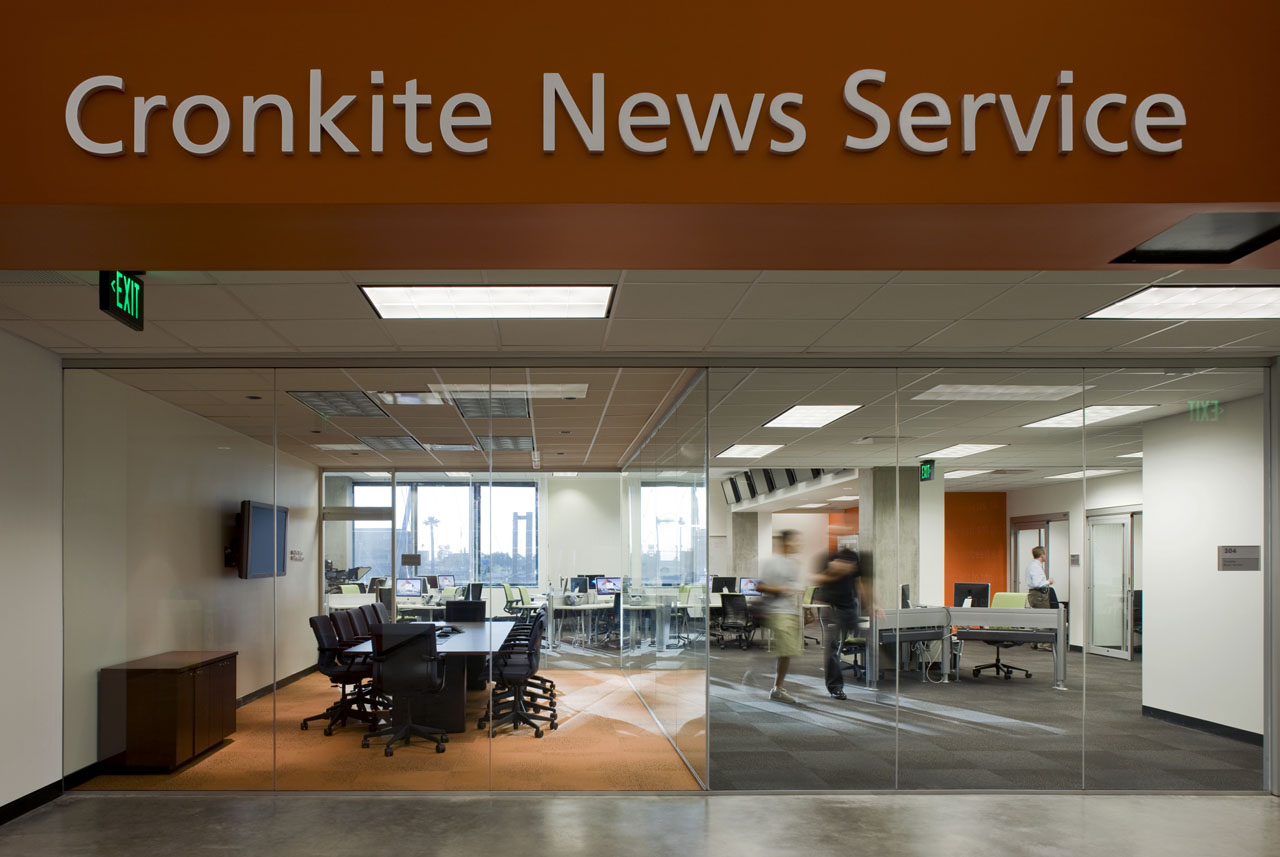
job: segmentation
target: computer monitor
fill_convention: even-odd
[[[901,608],[906,609],[911,608],[910,595],[910,584],[901,584]]]
[[[479,601],[483,599],[483,592],[484,584],[479,582],[474,582],[469,584],[468,585],[469,592],[466,600]]]
[[[606,575],[600,574],[586,574],[588,575],[582,575],[588,579],[590,588],[595,588],[597,581]]]
[[[740,577],[738,581],[738,591],[744,595],[760,595],[757,585],[757,578]]]
[[[455,586],[455,575],[449,574],[437,575],[438,588],[449,588]]]
[[[430,589],[439,589],[438,575],[427,575],[422,578],[426,581],[426,586]]]
[[[734,592],[734,588],[738,580],[733,577],[721,577],[717,576],[712,578],[711,590],[713,593],[730,592]]]
[[[410,578],[400,578],[395,581],[395,591],[397,597],[413,597],[420,598],[423,593],[423,582],[422,578],[416,577]]]
[[[573,593],[579,593],[584,594],[588,592],[589,586],[589,581],[587,577],[578,576],[570,578],[569,583],[569,591]]]
[[[602,595],[611,595],[621,591],[622,581],[622,577],[602,577],[595,581],[597,594]]]
[[[953,586],[953,606],[958,607],[969,606],[987,608],[990,603],[990,583],[975,583],[955,582]],[[966,605],[965,600],[970,598],[970,603]]]

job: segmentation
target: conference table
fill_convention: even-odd
[[[475,671],[481,668],[482,658],[498,651],[507,640],[515,624],[514,620],[491,620],[482,622],[412,623],[407,624],[434,624],[438,627],[450,626],[459,630],[457,634],[436,638],[437,653],[444,656],[445,680],[441,693],[429,696],[425,715],[428,722],[453,734],[467,731],[466,696],[469,680],[478,688],[482,682],[487,685],[488,671],[468,677],[468,669]],[[366,641],[346,649],[344,654],[369,656],[373,654],[372,641]]]

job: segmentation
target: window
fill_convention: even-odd
[[[703,563],[698,560],[705,548],[705,529],[701,516],[702,505],[705,501],[705,488],[700,485],[678,484],[642,484],[640,489],[641,507],[641,572],[643,585],[652,585],[692,583],[702,576]]]

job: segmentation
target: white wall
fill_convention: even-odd
[[[1040,487],[1011,491],[1007,495],[1007,516],[1011,518],[1040,514],[1068,513],[1069,546],[1065,554],[1079,555],[1084,563],[1084,546],[1085,510],[1120,506],[1139,505],[1143,504],[1143,474],[1138,472],[1087,480],[1087,499],[1081,480],[1062,481]],[[1085,576],[1083,566],[1066,568],[1069,583],[1065,589],[1074,617],[1082,617],[1085,605]],[[1054,580],[1060,598],[1065,588],[1060,585],[1066,563],[1051,541],[1049,573]],[[1069,644],[1079,646],[1084,644],[1084,621],[1072,621],[1069,633]],[[1017,573],[1020,579],[1029,557],[1016,557]],[[1018,589],[1025,588],[1020,582]]]
[[[793,529],[800,533],[802,549],[799,557],[802,569],[807,576],[813,573],[819,568],[819,563],[826,559],[829,553],[829,516],[825,513],[778,513],[772,515],[771,534],[776,534],[787,529]]]
[[[10,675],[4,704],[0,706],[0,806],[60,780],[62,747],[56,737],[63,715],[61,684],[62,636],[62,381],[59,357],[0,330],[0,399],[14,412],[0,423],[0,584],[6,596],[0,599],[0,628],[4,629],[7,662],[21,669]]]
[[[918,592],[914,594],[916,603],[929,605],[950,603],[950,594],[946,591],[945,578],[945,481],[943,477],[943,468],[938,468],[934,479],[919,484],[919,573]]]
[[[544,483],[547,496],[545,538],[540,566],[540,589],[550,584],[558,588],[560,578],[586,574],[623,575],[627,570],[630,545],[624,530],[620,475],[607,474],[600,477],[582,475],[574,478],[548,477]],[[635,511],[638,516],[638,497]]]
[[[1144,557],[1143,704],[1172,712],[1257,733],[1263,732],[1263,572],[1217,572],[1217,545],[1262,545],[1264,528],[1262,398],[1229,403],[1218,423],[1191,423],[1184,414],[1146,424],[1143,437],[1146,498],[1143,517]]]
[[[275,464],[272,448],[91,370],[65,372],[66,525],[64,529],[66,645],[65,688],[67,715],[63,769],[68,774],[96,761],[97,672],[101,667],[169,650],[237,650],[237,696],[244,696],[315,663],[315,643],[306,618],[320,610],[318,517],[319,475],[316,467],[286,455],[279,456],[278,503],[290,509],[287,548],[303,552],[302,562],[289,561],[286,576],[273,579],[241,580],[222,560],[240,500],[272,501]]]

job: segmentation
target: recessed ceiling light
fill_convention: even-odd
[[[290,396],[325,417],[383,417],[387,416],[378,404],[365,393],[358,391],[289,391]]]
[[[530,418],[529,400],[524,393],[495,392],[478,396],[454,396],[454,403],[462,417],[466,419],[511,418]]]
[[[1095,405],[1024,425],[1023,428],[1077,428],[1124,416],[1155,407],[1154,405]]]
[[[447,319],[470,318],[508,319],[521,318],[607,318],[614,288],[610,285],[546,285],[464,286],[430,285],[392,286],[365,285],[361,288],[379,316],[385,319]]]
[[[389,478],[389,474],[384,472],[365,472],[365,476],[378,479],[384,479]]]
[[[365,450],[369,448],[361,443],[353,444],[337,443],[331,444],[314,444],[314,448],[327,451],[344,451]]]
[[[462,444],[438,443],[436,444],[425,444],[426,448],[434,452],[466,452],[475,451],[476,447],[472,444]]]
[[[556,477],[577,477],[579,472],[555,472],[552,474]]]
[[[1230,263],[1280,238],[1280,211],[1234,211],[1230,212],[1210,212],[1193,214],[1113,260],[1117,263],[1196,263],[1217,264]]]
[[[1124,454],[1116,456],[1122,458],[1136,458],[1140,459],[1143,458],[1143,452],[1139,451],[1139,452]]]
[[[824,426],[860,408],[861,405],[795,405],[765,424],[765,428],[816,428]]]
[[[808,509],[819,508],[823,507],[827,505],[826,503],[810,503],[808,504],[801,504],[795,507],[797,508]]]
[[[986,385],[942,384],[913,396],[913,400],[972,401],[1057,401],[1080,393],[1087,389],[1092,389],[1093,385],[1070,385],[1056,386],[1034,385]]]
[[[1088,470],[1056,475],[1045,477],[1047,479],[1073,479],[1090,478],[1124,472],[1118,469],[1099,469],[1097,470]]]
[[[842,496],[830,498],[829,502],[850,502],[859,500],[859,495],[848,495],[846,496]]]
[[[1217,285],[1211,286],[1153,286],[1088,315],[1087,319],[1158,319],[1181,320],[1224,319],[1269,319],[1280,318],[1280,286]]]
[[[436,392],[411,392],[377,391],[373,393],[382,403],[390,405],[403,405],[407,406],[418,405],[444,405],[444,399]]]
[[[760,458],[780,449],[784,445],[776,444],[735,444],[717,454],[716,458]]]
[[[1008,444],[959,444],[917,457],[922,459],[945,458],[958,458],[988,451],[1006,446]]]
[[[449,471],[444,474],[449,477],[462,478],[466,478],[470,476],[470,472],[465,472]]]
[[[357,438],[370,448],[379,451],[422,451],[423,447],[420,442],[410,436],[360,436]]]
[[[954,470],[944,472],[944,479],[961,479],[993,472],[990,470]]]
[[[533,437],[529,436],[482,436],[478,438],[481,448],[487,451],[532,451],[534,447]]]

